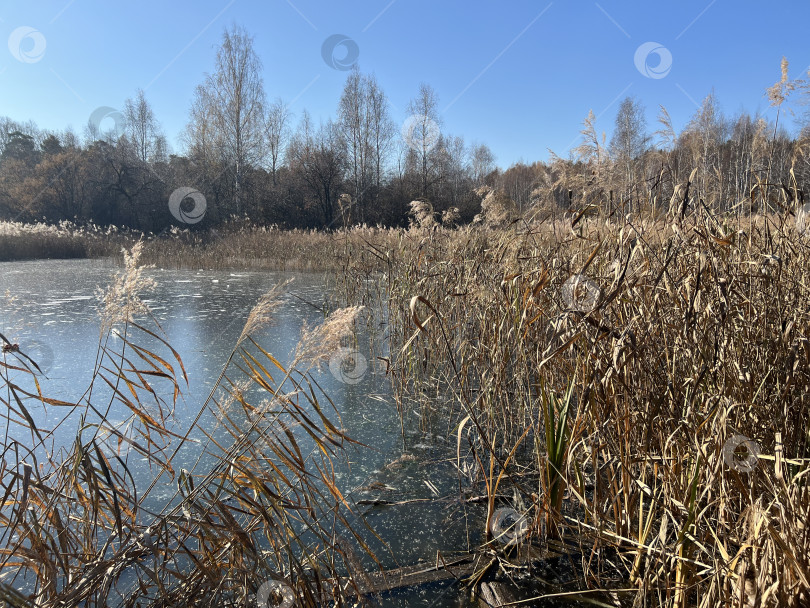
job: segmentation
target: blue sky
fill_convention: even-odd
[[[780,58],[788,56],[792,78],[805,74],[810,64],[810,1],[758,2],[729,0],[668,2],[545,0],[532,1],[380,0],[332,2],[323,0],[198,0],[194,2],[91,2],[83,0],[0,1],[0,48],[0,114],[19,120],[34,120],[41,128],[62,129],[70,125],[81,134],[90,114],[100,106],[119,108],[142,87],[176,152],[183,152],[178,136],[185,124],[194,88],[213,67],[215,50],[227,25],[241,24],[254,36],[268,98],[282,97],[297,119],[306,108],[317,121],[334,115],[347,72],[328,66],[321,53],[325,39],[339,33],[355,42],[360,70],[374,73],[389,98],[394,121],[400,126],[407,117],[406,106],[422,82],[432,85],[439,97],[443,132],[464,137],[467,143],[488,143],[502,168],[517,161],[547,160],[548,148],[566,157],[590,108],[598,116],[597,128],[610,136],[619,101],[630,94],[646,105],[649,131],[655,131],[659,103],[668,109],[678,130],[684,126],[702,99],[714,89],[722,109],[729,115],[743,110],[773,114],[763,91],[778,79]],[[334,56],[340,61],[346,47],[338,47]]]

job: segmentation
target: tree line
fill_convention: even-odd
[[[505,170],[496,167],[494,155],[485,144],[468,145],[463,137],[442,133],[437,93],[424,83],[407,106],[409,117],[401,127],[393,120],[388,100],[375,77],[354,67],[348,74],[334,118],[316,123],[306,110],[296,121],[284,100],[267,98],[252,37],[240,26],[225,29],[212,71],[194,91],[181,154],[170,154],[162,128],[142,90],[126,101],[122,111],[101,107],[92,117],[81,136],[72,131],[53,132],[38,129],[36,125],[0,117],[0,219],[55,222],[65,220],[159,232],[184,221],[170,211],[167,201],[182,186],[203,194],[207,206],[197,228],[213,227],[235,216],[261,224],[276,224],[284,227],[333,228],[355,224],[398,226],[407,224],[411,200],[429,201],[433,210],[462,223],[473,221],[481,210],[481,187],[485,185],[520,212],[554,213],[585,204],[607,206],[611,213],[666,206],[678,187],[689,178],[705,204],[724,211],[750,212],[779,206],[780,201],[754,196],[774,184],[803,202],[803,191],[810,178],[810,130],[805,119],[794,136],[786,129],[788,96],[810,99],[806,80],[789,80],[784,60],[781,79],[766,92],[775,111],[772,117],[723,114],[713,93],[707,96],[681,133],[676,133],[666,109],[661,106],[656,131],[650,134],[641,102],[627,97],[619,106],[610,143],[598,133],[593,112],[584,120],[581,143],[565,157],[552,154],[549,162],[517,163]],[[189,198],[181,203],[187,208],[196,204]]]

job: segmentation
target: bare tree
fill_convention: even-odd
[[[440,126],[440,120],[438,112],[438,97],[433,88],[429,85],[422,83],[419,88],[418,96],[410,101],[407,108],[414,122],[411,126],[410,141],[407,142],[414,155],[420,178],[420,194],[427,197],[432,173],[435,167],[435,157],[432,153],[436,148],[435,129]]]
[[[731,129],[729,141],[725,143],[728,150],[724,164],[726,176],[733,202],[738,202],[749,197],[754,181],[753,171],[761,157],[764,162],[761,154],[767,137],[765,120],[758,118],[754,119],[747,113],[742,112],[731,123]]]
[[[396,131],[394,123],[390,115],[388,98],[379,86],[375,77],[371,75],[366,78],[366,91],[369,117],[369,125],[371,130],[372,158],[374,166],[374,177],[375,185],[378,190],[382,187],[382,182],[385,171],[385,164],[392,149],[394,136]]]
[[[537,183],[541,171],[539,162],[532,165],[528,165],[522,162],[518,162],[499,175],[496,184],[497,189],[503,190],[510,199],[514,201],[521,213],[525,211],[529,206],[532,200],[532,193]]]
[[[155,117],[151,106],[146,99],[143,90],[138,89],[135,99],[130,98],[125,101],[124,110],[124,116],[126,123],[126,133],[130,144],[133,148],[137,157],[141,162],[150,163],[165,161],[167,149],[166,140]]]
[[[265,117],[265,134],[267,145],[267,151],[269,159],[273,183],[273,185],[277,185],[277,170],[281,162],[281,157],[289,136],[289,122],[290,114],[287,106],[281,99],[277,99],[268,107]]]
[[[443,208],[462,206],[461,197],[468,189],[464,187],[468,184],[469,167],[467,160],[467,148],[462,136],[442,135],[435,149],[435,153],[437,157],[437,164],[438,174],[441,178]]]
[[[347,78],[339,104],[339,116],[338,123],[347,153],[350,174],[354,192],[354,201],[357,207],[360,221],[364,219],[366,202],[371,185],[380,188],[384,163],[393,135],[393,124],[389,116],[387,99],[373,76],[362,75],[356,65]]]
[[[358,207],[360,220],[363,215],[363,201],[368,182],[371,178],[371,165],[370,161],[371,145],[364,79],[356,65],[348,75],[339,103],[339,116],[338,123],[346,151],[353,188],[354,201]]]
[[[258,164],[264,153],[265,95],[261,74],[261,62],[254,49],[252,37],[241,27],[235,26],[224,32],[221,45],[217,51],[215,73],[207,75],[203,84],[196,89],[187,136],[192,146],[198,149],[203,145],[206,152],[213,152],[233,170],[233,196],[234,210],[239,215],[242,211],[242,192],[244,175],[249,167]]]
[[[310,199],[318,208],[324,227],[330,227],[334,220],[334,206],[337,202],[342,185],[344,167],[346,162],[340,134],[336,125],[330,121],[325,124],[321,124],[317,130],[313,126],[309,113],[305,111],[297,131],[290,143],[287,153],[291,170],[304,184],[310,195]]]
[[[495,156],[486,144],[480,144],[473,147],[471,155],[471,170],[474,183],[478,186],[483,185],[486,177],[494,168]]]
[[[614,131],[609,147],[611,155],[621,172],[621,187],[629,201],[632,209],[632,194],[634,186],[637,182],[638,173],[637,169],[649,143],[649,138],[646,132],[646,120],[644,114],[644,109],[640,102],[630,97],[626,97],[621,103],[616,118]]]
[[[194,97],[189,112],[189,121],[186,127],[183,137],[187,150],[188,156],[197,163],[212,163],[220,154],[220,145],[218,141],[219,134],[216,129],[214,122],[214,107],[208,91],[203,85],[198,85],[195,89]]]
[[[704,197],[708,194],[719,159],[719,148],[723,135],[723,118],[718,106],[714,93],[710,93],[703,101],[700,107],[690,120],[681,136],[681,145],[685,145],[691,156],[691,167],[699,169],[698,174],[699,185]],[[721,186],[715,193],[721,198],[722,192]]]
[[[186,154],[189,161],[183,174],[185,179],[189,179],[194,183],[186,184],[205,192],[209,203],[215,203],[210,207],[213,214],[218,215],[225,188],[220,186],[224,163],[223,158],[222,134],[216,126],[214,118],[214,104],[205,85],[197,85],[189,113],[189,119],[183,138],[186,148]]]

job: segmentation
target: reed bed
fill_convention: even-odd
[[[120,254],[121,247],[127,245],[131,246],[135,241],[132,237],[114,227],[101,228],[94,225],[80,227],[67,221],[56,225],[40,223],[29,224],[17,222],[0,221],[0,261],[23,260],[49,258],[65,259],[70,258],[94,258]]]
[[[258,328],[271,321],[282,285],[259,301],[194,425],[208,412],[227,430],[227,442],[198,426],[214,465],[176,471],[175,456],[191,439],[173,432],[169,421],[186,377],[182,363],[138,298],[150,286],[137,269],[142,259],[168,267],[272,267],[339,269],[345,300],[369,307],[373,323],[384,322],[391,354],[386,360],[403,420],[417,412],[423,424],[440,424],[454,443],[459,487],[484,490],[487,563],[466,581],[479,584],[500,564],[506,571],[511,548],[498,544],[504,504],[515,510],[522,529],[516,545],[563,547],[580,589],[600,590],[627,606],[806,606],[810,600],[810,407],[810,240],[787,210],[749,217],[712,212],[688,182],[677,187],[669,209],[648,208],[643,215],[603,215],[596,204],[543,222],[521,218],[492,191],[476,225],[455,229],[442,224],[424,200],[414,205],[414,222],[409,230],[352,229],[335,233],[293,233],[243,226],[211,235],[179,230],[168,236],[141,238],[123,260],[125,270],[107,294],[93,385],[73,404],[41,394],[36,364],[3,336],[0,376],[6,424],[31,436],[6,442],[1,474],[0,598],[11,606],[235,606],[253,603],[344,604],[366,575],[345,537],[368,553],[367,533],[353,528],[349,502],[336,483],[332,465],[351,441],[309,372],[346,339],[358,323],[359,308],[337,310],[303,336],[292,365],[285,368],[252,337]],[[73,444],[55,452],[51,429],[36,428],[28,409],[34,403],[65,410],[64,421],[80,419]],[[156,471],[148,489],[135,488],[126,458],[145,457]],[[154,511],[146,501],[155,485],[168,480],[178,488],[168,505]],[[126,425],[110,423],[113,406],[130,412]]]
[[[380,256],[374,249],[387,248],[398,241],[402,230],[361,226],[329,232],[310,230],[286,230],[273,226],[257,226],[245,221],[231,220],[215,230],[197,231],[175,227],[158,234],[91,225],[79,226],[66,221],[57,225],[0,222],[0,261],[52,258],[85,258],[114,257],[122,261],[121,250],[131,248],[136,242],[144,242],[141,257],[143,263],[165,268],[222,269],[258,269],[304,271],[340,270],[348,264],[380,265]]]
[[[607,217],[594,210],[569,213],[565,221],[533,224],[521,219],[499,228],[480,226],[454,230],[416,223],[388,256],[386,267],[395,379],[403,406],[434,410],[438,394],[451,401],[454,412],[446,432],[456,440],[459,475],[484,487],[489,498],[487,530],[499,493],[514,496],[510,504],[532,521],[530,542],[542,544],[559,538],[579,548],[572,556],[584,587],[620,586],[634,590],[623,601],[632,606],[806,606],[810,601],[810,467],[810,264],[810,238],[798,229],[792,212],[746,217],[716,214],[704,206],[693,186],[691,198],[675,201],[671,209],[649,209],[644,216]]]
[[[203,233],[176,230],[166,236],[149,240],[144,251],[144,261],[165,268],[182,267],[214,269],[226,268],[307,271],[339,270],[349,263],[373,263],[377,258],[369,246],[384,247],[397,238],[397,230],[362,226],[330,232],[311,230],[286,230],[275,227],[254,226],[250,224],[235,223],[218,229]]]

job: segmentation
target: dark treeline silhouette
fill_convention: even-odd
[[[106,118],[91,117],[83,133],[42,131],[33,124],[0,118],[0,220],[112,224],[156,233],[181,222],[169,210],[168,199],[179,187],[192,188],[205,195],[206,211],[196,228],[211,228],[234,216],[254,222],[292,228],[333,228],[356,224],[396,226],[407,224],[410,200],[429,200],[435,213],[451,210],[460,223],[471,221],[482,208],[476,190],[485,185],[508,197],[519,211],[557,211],[592,203],[616,213],[667,206],[679,185],[691,178],[706,206],[725,211],[755,212],[785,203],[756,196],[767,184],[781,186],[787,200],[803,202],[802,190],[810,177],[810,134],[805,127],[792,136],[783,126],[787,118],[783,104],[792,92],[802,99],[809,97],[805,81],[789,81],[784,61],[782,79],[767,91],[775,110],[771,119],[744,113],[725,117],[711,93],[679,135],[664,108],[660,109],[658,130],[649,134],[640,102],[629,97],[620,104],[610,142],[599,136],[592,112],[584,123],[582,142],[565,158],[552,154],[550,162],[518,163],[503,171],[495,166],[495,157],[485,144],[468,145],[462,137],[442,133],[436,92],[424,83],[408,105],[409,118],[400,124],[391,117],[388,100],[374,76],[354,68],[349,73],[334,118],[316,125],[306,111],[294,118],[283,100],[267,100],[252,39],[240,26],[225,30],[213,70],[194,91],[181,154],[170,154],[159,124],[142,90],[125,102],[123,112],[107,108]],[[186,211],[194,204],[189,198],[181,204]]]

